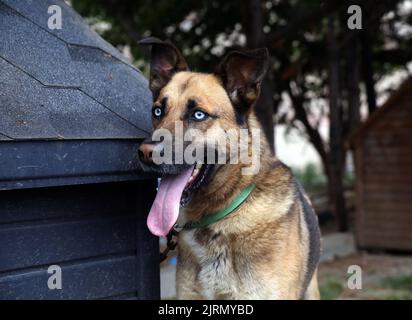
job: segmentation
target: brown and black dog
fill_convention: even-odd
[[[164,150],[166,142],[149,139],[140,145],[139,152],[144,169],[164,175],[148,219],[148,225],[151,232],[159,236],[166,236],[174,225],[185,226],[200,221],[205,217],[227,207],[249,186],[253,186],[252,190],[235,209],[221,219],[196,228],[184,228],[180,231],[178,240],[177,295],[178,299],[319,299],[316,271],[320,253],[320,236],[317,218],[303,190],[288,168],[272,155],[267,142],[262,133],[258,148],[247,139],[248,148],[259,151],[259,170],[251,174],[242,174],[245,163],[209,163],[200,161],[192,165],[186,163],[156,164],[153,160],[153,152],[157,149]],[[193,140],[195,145],[214,149],[214,139],[218,139],[221,132],[260,129],[253,109],[259,95],[261,83],[270,62],[266,48],[249,51],[235,51],[228,54],[211,74],[190,72],[182,55],[173,44],[154,38],[146,38],[139,43],[151,46],[150,88],[153,94],[153,126],[155,130],[164,129],[176,135],[176,123],[181,122],[184,133],[192,129],[209,135],[198,135]]]

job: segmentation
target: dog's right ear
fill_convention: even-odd
[[[138,42],[141,45],[151,45],[150,77],[150,88],[152,92],[154,101],[156,100],[161,90],[170,80],[174,74],[180,71],[188,71],[189,69],[187,64],[184,58],[180,52],[172,43],[163,41],[154,37],[149,37],[143,39]]]
[[[261,83],[269,66],[269,54],[267,48],[262,48],[249,51],[233,51],[229,53],[217,67],[214,74],[221,80],[223,86],[226,90],[231,101],[234,106],[236,111],[243,115],[247,114],[258,99],[260,92]]]

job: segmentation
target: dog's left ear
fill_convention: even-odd
[[[259,96],[261,83],[269,66],[269,54],[267,48],[261,48],[249,51],[234,51],[229,53],[218,66],[215,71],[215,75],[220,79],[237,111],[245,114],[249,112]]]
[[[172,43],[158,39],[154,37],[148,37],[137,42],[141,45],[151,45],[150,77],[150,88],[152,92],[154,100],[156,100],[161,90],[170,80],[174,74],[180,71],[188,71],[189,69],[185,60],[181,53]]]

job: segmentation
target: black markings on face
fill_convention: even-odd
[[[187,102],[186,107],[188,111],[191,111],[192,110],[198,106],[197,102],[193,99],[189,99]]]
[[[163,97],[165,98],[162,98],[161,102],[161,106],[164,112],[165,108],[166,110],[167,104],[167,97]]]

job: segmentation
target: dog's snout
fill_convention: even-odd
[[[139,157],[143,162],[150,163],[152,162],[153,151],[154,149],[154,144],[147,143],[143,143],[139,146],[138,153]]]

